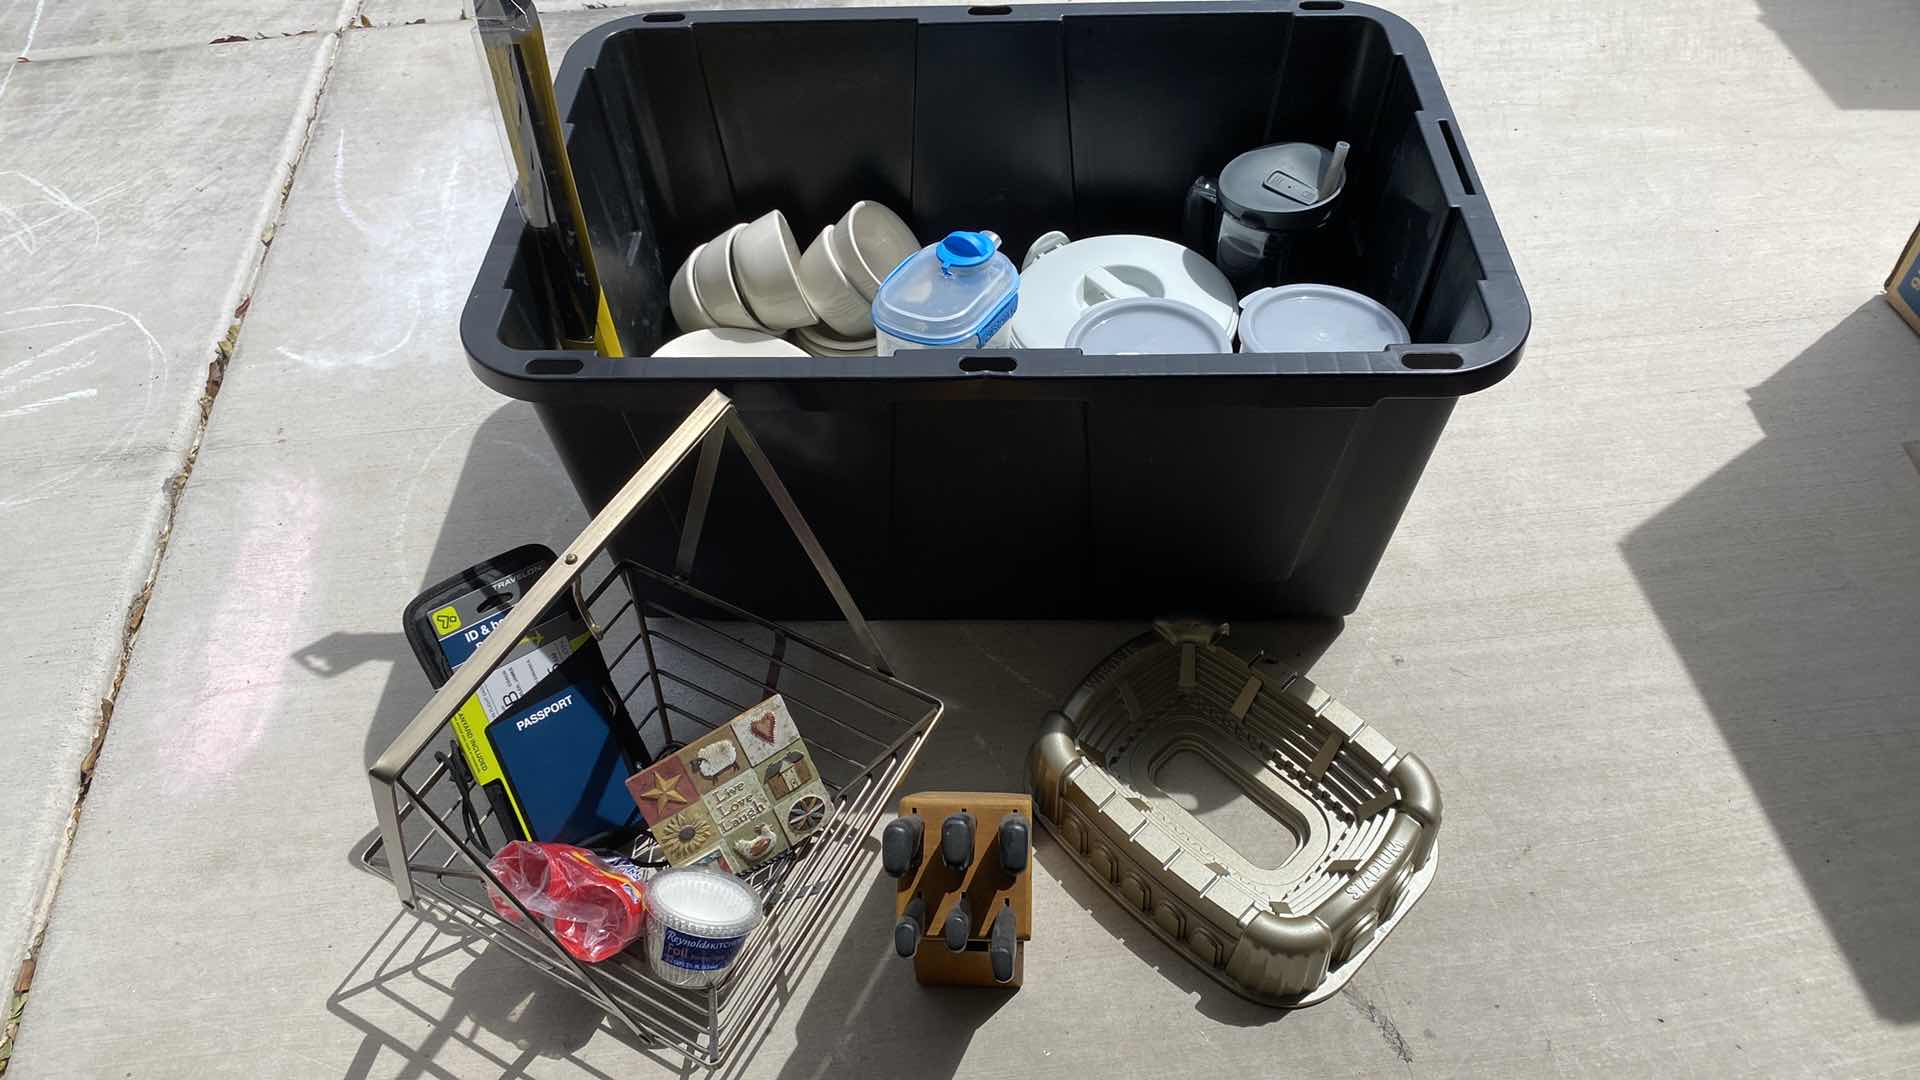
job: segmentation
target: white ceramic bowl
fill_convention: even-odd
[[[753,221],[734,237],[731,254],[732,269],[748,308],[758,322],[771,330],[785,330],[816,323],[818,319],[801,288],[798,273],[799,251],[790,227],[783,213],[775,210]]]
[[[869,338],[874,334],[871,301],[859,293],[839,265],[832,250],[831,237],[837,227],[830,225],[823,229],[801,258],[798,269],[801,285],[810,305],[821,321],[841,336],[852,339]]]
[[[696,293],[713,325],[765,331],[769,329],[753,317],[741,293],[732,268],[733,248],[739,234],[746,228],[745,224],[737,224],[703,247],[704,251],[693,259],[693,283]]]
[[[866,199],[854,204],[836,225],[832,235],[833,253],[844,274],[865,300],[871,301],[887,275],[921,247],[912,231],[900,217],[882,204]]]
[[[710,245],[704,244],[697,246],[671,280],[669,292],[670,309],[675,322],[684,333],[715,326],[717,322],[707,310],[697,290],[694,278],[695,263]]]
[[[792,343],[766,332],[734,328],[721,327],[698,330],[680,335],[665,344],[652,355],[666,357],[806,357],[809,353]]]

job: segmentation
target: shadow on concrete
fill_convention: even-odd
[[[537,1059],[567,1059],[586,1075],[603,1076],[572,1056],[600,1027],[621,1038],[597,1006],[538,974],[508,952],[452,922],[438,921],[424,914],[401,911],[328,1001],[330,1010],[365,1033],[362,1048],[346,1075],[453,1076],[434,1059],[453,1041],[499,1066],[501,1076],[522,1076]],[[417,591],[483,559],[533,540],[557,547],[575,536],[587,519],[530,406],[515,401],[501,406],[476,428],[447,508],[443,527],[416,586]],[[401,612],[410,596],[393,596],[391,632],[329,633],[294,652],[293,659],[312,674],[335,678],[370,662],[385,662],[392,669],[368,727],[361,767],[368,767],[431,696],[431,688],[400,628]],[[501,1059],[472,1038],[477,1027],[521,1049],[517,1059]],[[347,853],[351,865],[377,834],[369,820],[369,833]],[[398,1056],[399,1069],[382,1058]]]
[[[1158,937],[1084,872],[1045,830],[1041,830],[1041,841],[1035,846],[1041,871],[1056,881],[1074,904],[1093,918],[1102,929],[1122,943],[1143,963],[1171,982],[1182,994],[1194,999],[1196,1010],[1214,1021],[1237,1027],[1256,1027],[1276,1023],[1291,1015],[1291,1011],[1258,1005],[1241,997],[1214,980]]]
[[[293,659],[309,672],[327,678],[337,677],[369,662],[397,662],[403,657],[410,657],[409,647],[402,633],[335,632],[313,642],[293,653]]]
[[[943,699],[947,712],[915,767],[905,790],[1025,790],[1027,755],[1042,716],[1064,704],[1088,673],[1110,654],[1151,627],[1141,622],[894,622],[881,625],[880,638],[902,678]],[[1264,655],[1277,666],[1306,672],[1339,635],[1343,620],[1235,622],[1226,644],[1244,656]]]
[[[1844,109],[1920,109],[1920,79],[1914,78],[1914,57],[1920,54],[1920,7],[1909,0],[1759,0],[1762,21],[1784,44],[1834,104]]]
[[[516,401],[502,405],[476,428],[447,509],[444,524],[414,591],[422,590],[479,561],[534,540],[556,548],[571,540],[588,520],[556,454],[546,440],[530,405]],[[433,689],[401,630],[401,615],[411,595],[392,598],[392,632],[332,632],[294,651],[291,658],[311,673],[333,679],[370,662],[386,663],[391,673],[377,703],[364,741],[362,769],[370,765],[430,698]],[[359,855],[379,836],[369,820],[369,832],[347,854],[350,865],[361,869]]]
[[[573,539],[588,520],[557,457],[540,429],[530,405],[517,401],[504,404],[477,427],[451,497],[443,527],[415,590],[421,590],[471,565],[524,543],[541,542],[556,548]],[[292,659],[314,674],[335,678],[373,660],[388,663],[393,671],[377,705],[365,740],[363,765],[368,767],[431,696],[431,685],[413,655],[401,628],[401,612],[411,596],[394,596],[392,606],[392,632],[329,633],[296,651]]]
[[[892,948],[895,895],[893,880],[875,874],[849,921],[844,946],[833,953],[796,1026],[796,1044],[779,1075],[780,1080],[805,1080],[832,1075],[863,1076],[902,1075],[938,1080],[954,1076],[978,1029],[1010,1000],[1011,992],[951,987],[922,987],[913,978],[912,961],[899,958]]]
[[[1920,340],[1877,298],[1870,300],[1749,395],[1765,438],[1628,535],[1621,550],[1650,603],[1864,993],[1883,1018],[1905,1024],[1920,1018],[1920,864],[1914,860],[1913,821],[1920,817],[1920,531],[1920,479],[1901,444],[1920,435]],[[1739,888],[1738,881],[1702,882],[1702,889]],[[1701,799],[1734,797],[1732,793],[1701,791]]]
[[[577,1055],[597,1032],[625,1043],[631,1051],[684,1077],[692,1074],[681,1060],[663,1057],[614,1026],[597,1006],[567,988],[536,975],[508,951],[422,909],[421,915],[400,911],[327,1000],[328,1011],[363,1033],[362,1044],[343,1075],[347,1079],[430,1076],[469,1080],[477,1075],[471,1059],[477,1056],[502,1078],[527,1076],[539,1060],[565,1062],[570,1074],[614,1079]],[[503,1056],[499,1042],[513,1046],[512,1056]],[[459,1061],[458,1071],[447,1066],[447,1061]]]

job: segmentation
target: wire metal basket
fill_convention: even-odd
[[[363,867],[392,881],[403,905],[429,904],[599,1005],[636,1036],[706,1065],[719,1065],[770,1012],[777,990],[813,959],[853,887],[860,851],[943,711],[939,700],[891,676],[877,643],[790,497],[724,395],[715,392],[685,421],[527,593],[480,648],[434,696],[370,770],[380,835],[359,854]],[[826,821],[806,842],[746,878],[760,891],[766,917],[744,945],[726,980],[707,990],[680,989],[654,977],[639,945],[600,964],[582,964],[490,874],[486,837],[493,810],[486,796],[456,780],[455,753],[428,753],[445,742],[452,716],[547,607],[570,590],[585,610],[644,743],[655,754],[694,739],[774,693],[784,696],[803,732],[834,803]],[[744,611],[686,582],[721,452],[729,435],[747,457],[845,615],[844,633],[871,658],[863,663],[824,640],[836,627],[807,636]],[[691,502],[685,515],[675,577],[603,554],[615,534],[697,447],[700,452]],[[489,882],[519,911],[519,922],[500,918],[487,896]],[[633,854],[643,862],[657,856],[653,841],[642,832]]]

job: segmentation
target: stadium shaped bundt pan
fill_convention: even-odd
[[[1250,1000],[1284,1008],[1311,1005],[1337,992],[1397,925],[1432,881],[1442,803],[1429,770],[1304,676],[1249,662],[1221,645],[1227,626],[1195,620],[1161,620],[1092,671],[1063,709],[1049,714],[1030,754],[1030,781],[1041,821],[1071,857],[1146,926],[1208,974]],[[1195,816],[1205,811],[1169,777],[1192,766],[1195,755],[1249,801],[1274,844],[1242,845],[1282,855],[1262,857],[1238,850]]]

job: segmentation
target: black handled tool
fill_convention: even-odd
[[[955,952],[965,951],[972,924],[970,908],[966,895],[961,895],[951,910],[943,927],[945,942],[949,950]]]
[[[912,957],[924,932],[927,915],[926,905],[921,897],[915,896],[909,903],[906,911],[896,925],[894,932],[894,942],[898,955],[904,958]]]
[[[899,878],[912,871],[920,862],[925,822],[919,815],[905,815],[889,823],[882,833],[882,866],[885,873],[892,877]]]
[[[971,865],[975,835],[975,819],[971,813],[961,811],[949,815],[942,824],[941,837],[942,858],[947,867],[956,872],[963,872]]]
[[[1025,816],[1016,812],[1008,815],[1002,819],[998,832],[999,853],[1001,865],[1008,874],[1017,875],[1025,870],[1029,864],[1031,848],[1031,826]]]
[[[994,920],[989,936],[989,957],[992,976],[996,982],[1004,984],[1012,980],[1015,973],[1015,961],[1017,949],[1017,919],[1010,905],[1002,908]]]

